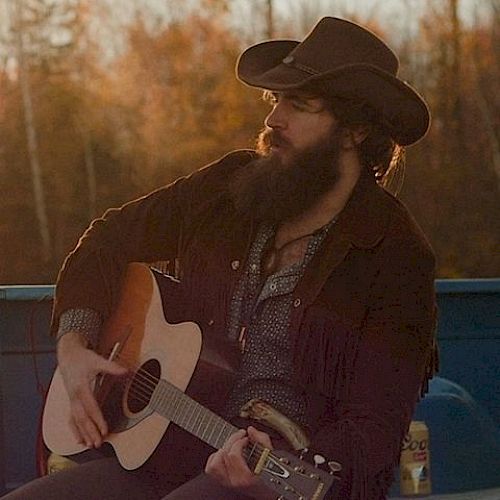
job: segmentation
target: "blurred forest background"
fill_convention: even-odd
[[[406,180],[400,195],[426,232],[438,256],[439,278],[500,277],[500,0],[371,0],[287,0],[4,0],[0,2],[0,284],[53,283],[63,260],[89,222],[110,206],[117,206],[189,172],[235,148],[251,147],[268,109],[256,91],[243,86],[234,77],[234,64],[242,48],[269,37],[300,38],[325,14],[350,18],[365,24],[386,39],[401,57],[401,76],[415,86],[427,99],[433,114],[432,127],[426,139],[408,150]]]

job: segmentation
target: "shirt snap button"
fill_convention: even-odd
[[[211,319],[208,321],[208,325],[211,326],[215,323],[214,319]]]
[[[301,304],[301,300],[300,298],[296,298],[294,301],[293,306],[296,308],[300,306]]]
[[[240,262],[239,260],[235,260],[231,262],[231,265],[232,269],[236,271],[239,268]]]

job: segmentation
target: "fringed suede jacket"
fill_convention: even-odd
[[[408,427],[417,401],[437,367],[436,346],[434,336],[436,316],[434,281],[435,258],[423,234],[404,206],[377,184],[371,174],[363,173],[348,202],[310,263],[295,290],[289,334],[294,342],[294,376],[298,385],[328,402],[320,409],[310,408],[317,417],[311,447],[343,465],[341,483],[334,498],[371,500],[385,497],[392,480],[392,472],[399,459],[402,440]],[[57,330],[59,315],[70,308],[92,308],[107,318],[116,302],[125,266],[132,261],[146,262],[165,261],[175,262],[177,272],[192,302],[191,315],[201,327],[205,337],[220,346],[222,353],[228,341],[225,334],[229,301],[258,227],[249,214],[243,219],[235,213],[228,190],[229,178],[256,156],[252,150],[234,152],[198,171],[121,208],[108,210],[103,218],[94,221],[65,262],[58,279],[52,329]]]

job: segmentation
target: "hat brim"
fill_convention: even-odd
[[[425,135],[429,127],[430,119],[429,110],[423,99],[410,85],[389,73],[369,64],[359,64],[345,65],[328,72],[314,74],[282,62],[300,42],[289,40],[275,40],[254,45],[241,54],[237,64],[237,76],[241,81],[250,86],[269,90],[284,91],[311,86],[318,82],[322,82],[322,87],[326,84],[329,93],[344,97],[361,98],[370,104],[380,116],[389,134],[398,144],[405,146],[415,143]]]

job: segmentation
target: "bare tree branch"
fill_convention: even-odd
[[[35,209],[41,241],[41,251],[44,264],[48,263],[51,256],[51,241],[45,196],[42,178],[42,172],[39,160],[37,131],[34,122],[34,117],[32,95],[29,80],[29,68],[25,58],[24,50],[23,15],[23,5],[22,0],[17,0],[15,3],[16,10],[10,13],[15,16],[16,22],[15,34],[16,44],[16,53],[18,64],[19,83],[21,87],[24,115],[25,128],[26,132],[33,190],[35,202]]]

